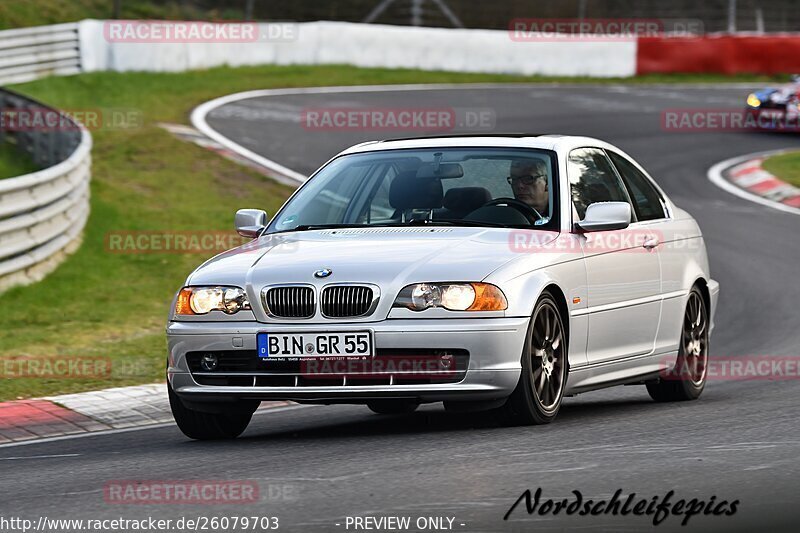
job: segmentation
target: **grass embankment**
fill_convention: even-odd
[[[113,0],[1,0],[0,5],[0,30],[4,29],[70,22],[89,18],[104,19],[112,18],[113,12]],[[205,19],[212,20],[244,20],[243,10],[238,9],[200,9],[195,6],[185,4],[177,0],[165,1],[141,0],[122,0],[121,5],[120,19],[156,19],[189,20]]]
[[[206,257],[199,255],[154,254],[126,255],[107,252],[104,239],[109,232],[132,231],[231,230],[234,210],[244,207],[260,207],[273,214],[291,190],[193,144],[178,140],[157,126],[158,122],[188,123],[188,114],[196,105],[218,96],[251,89],[301,86],[362,84],[555,81],[598,82],[590,79],[567,79],[352,68],[339,66],[309,67],[266,67],[222,68],[186,73],[95,73],[41,80],[16,86],[16,90],[67,110],[129,108],[143,112],[143,125],[133,129],[99,129],[94,132],[92,195],[92,210],[81,249],[40,283],[2,293],[3,311],[0,315],[0,364],[21,357],[42,357],[51,360],[81,357],[109,358],[113,365],[112,376],[99,379],[2,379],[0,400],[151,382],[163,379],[165,340],[163,331],[171,298],[188,273]],[[650,76],[631,80],[603,80],[640,83],[663,82],[718,81],[726,78],[710,76]]]
[[[764,161],[763,168],[780,179],[796,186],[800,188],[800,152],[793,152],[771,157]]]
[[[30,158],[25,154],[17,149],[17,147],[9,143],[0,141],[0,179],[19,176],[33,172],[37,170],[36,166]]]

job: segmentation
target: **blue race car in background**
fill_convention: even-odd
[[[790,84],[780,87],[770,87],[748,94],[746,101],[746,113],[758,119],[758,127],[770,129],[784,129],[790,125],[797,126],[800,115],[800,75],[794,75]]]

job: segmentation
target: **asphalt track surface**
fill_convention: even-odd
[[[627,531],[652,530],[652,517],[527,515],[522,504],[505,522],[502,517],[524,490],[542,488],[544,498],[571,498],[576,489],[586,498],[609,498],[618,488],[646,499],[675,490],[675,499],[740,500],[734,517],[694,516],[684,528],[679,517],[670,516],[656,530],[797,530],[800,465],[800,382],[796,381],[710,381],[700,401],[666,405],[652,403],[643,387],[619,387],[566,399],[557,422],[545,427],[504,427],[486,415],[445,413],[436,403],[408,416],[380,417],[359,406],[303,407],[258,415],[240,440],[224,443],[189,442],[173,426],[0,449],[0,516],[56,518],[278,516],[283,531],[346,531],[346,516],[397,516],[452,516],[455,531],[556,531],[565,529]],[[231,103],[210,113],[208,124],[245,147],[300,172],[309,173],[341,149],[363,139],[399,136],[390,132],[325,132],[305,130],[298,121],[302,109],[328,107],[454,108],[492,111],[496,130],[594,135],[619,146],[648,168],[674,201],[697,217],[706,237],[713,275],[721,284],[721,295],[712,342],[712,356],[797,355],[800,345],[797,217],[742,200],[716,187],[706,177],[707,169],[720,160],[752,152],[800,145],[799,138],[776,134],[664,131],[660,111],[675,108],[739,108],[748,88],[612,86],[518,87],[269,97]],[[202,506],[108,504],[102,495],[105,482],[123,479],[150,480],[256,480],[261,487],[259,504]]]

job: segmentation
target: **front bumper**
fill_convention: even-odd
[[[415,384],[385,384],[363,385],[347,383],[332,385],[259,386],[256,378],[249,386],[201,385],[190,370],[187,353],[204,351],[227,352],[240,350],[256,351],[256,333],[275,329],[273,325],[251,322],[171,322],[167,328],[169,351],[168,378],[173,389],[183,400],[194,402],[221,402],[245,399],[269,400],[273,399],[338,403],[362,403],[371,399],[408,398],[422,402],[443,401],[477,401],[498,399],[510,395],[519,380],[521,356],[529,318],[488,318],[484,319],[386,320],[372,323],[279,325],[280,332],[358,331],[373,330],[376,350],[416,349],[421,350],[465,350],[469,352],[469,364],[461,380],[450,383]]]

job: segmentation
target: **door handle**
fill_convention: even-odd
[[[642,246],[646,249],[651,250],[657,247],[660,243],[660,242],[657,236],[650,236],[645,239],[645,240]]]

